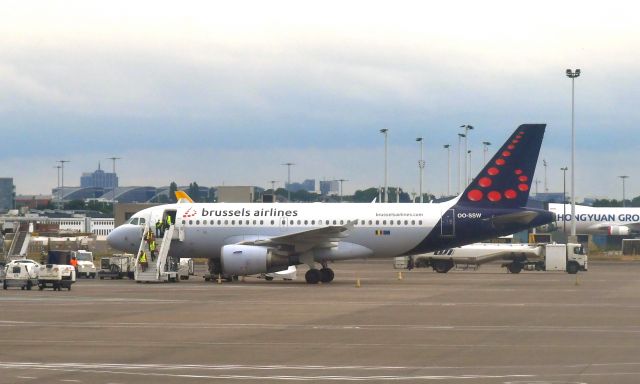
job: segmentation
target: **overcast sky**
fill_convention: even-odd
[[[562,166],[570,165],[571,82],[565,75],[565,68],[580,68],[583,74],[576,81],[576,196],[622,197],[620,175],[627,175],[627,197],[639,195],[638,132],[640,89],[640,23],[628,2],[589,3],[573,1],[504,2],[488,1],[415,2],[331,1],[205,1],[201,2],[117,1],[21,1],[4,1],[0,18],[0,177],[13,177],[19,194],[48,193],[57,184],[56,159],[72,160],[65,167],[65,185],[78,185],[81,173],[95,170],[99,161],[110,171],[109,156],[123,157],[116,163],[121,185],[165,185],[174,180],[179,184],[270,186],[269,180],[286,181],[286,162],[293,162],[292,179],[346,179],[344,193],[383,183],[383,128],[389,128],[389,183],[410,192],[418,190],[418,135],[425,139],[425,190],[439,195],[447,191],[447,156],[442,144],[452,144],[452,191],[455,187],[458,126],[466,123],[477,127],[468,137],[474,174],[482,165],[482,140],[500,145],[519,123],[548,123],[542,154],[548,163],[548,190],[562,191]],[[541,160],[536,175],[543,193],[544,173]]]

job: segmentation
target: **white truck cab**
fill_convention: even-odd
[[[94,261],[92,252],[83,250],[80,250],[71,252],[71,258],[75,257],[77,262],[77,277],[95,278],[97,274],[97,270]]]
[[[23,290],[26,289],[31,290],[32,286],[37,284],[38,273],[40,264],[30,259],[17,259],[11,261],[5,266],[4,271],[3,289],[7,289],[9,287],[19,287]]]

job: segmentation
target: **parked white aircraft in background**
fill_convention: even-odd
[[[389,258],[401,255],[412,255],[465,245],[551,223],[554,217],[550,212],[526,207],[530,188],[545,129],[543,124],[520,125],[462,194],[446,202],[430,204],[381,204],[345,203],[339,204],[275,203],[194,203],[183,197],[178,203],[147,208],[133,215],[130,221],[112,231],[108,237],[109,244],[114,248],[138,254],[143,233],[157,221],[171,217],[170,248],[162,247],[172,258],[191,257],[210,259],[210,273],[229,276],[260,274],[284,270],[293,265],[306,264],[311,268],[304,276],[309,284],[333,281],[334,274],[327,264],[332,261],[374,257]]]
[[[576,229],[576,234],[599,234],[618,235],[625,236],[634,233],[640,233],[640,208],[606,207],[594,207],[575,205]],[[566,233],[571,233],[571,204],[561,204],[549,203],[549,211],[553,212],[556,218],[556,225],[557,229]]]

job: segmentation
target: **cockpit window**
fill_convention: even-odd
[[[132,217],[128,222],[128,224],[137,225],[145,225],[146,220],[144,219],[146,218]]]

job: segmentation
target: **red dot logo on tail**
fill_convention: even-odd
[[[479,179],[478,183],[480,186],[485,188],[491,186],[492,182],[493,181],[489,178],[487,177],[483,177]]]
[[[469,199],[470,200],[476,202],[476,201],[480,201],[483,197],[483,192],[479,190],[475,189],[468,192],[467,196]]]
[[[499,191],[492,191],[487,194],[488,201],[489,200],[495,202],[500,201],[502,197]]]
[[[517,193],[516,191],[512,189],[509,189],[504,192],[504,194],[505,198],[510,199],[514,199],[517,197]]]

